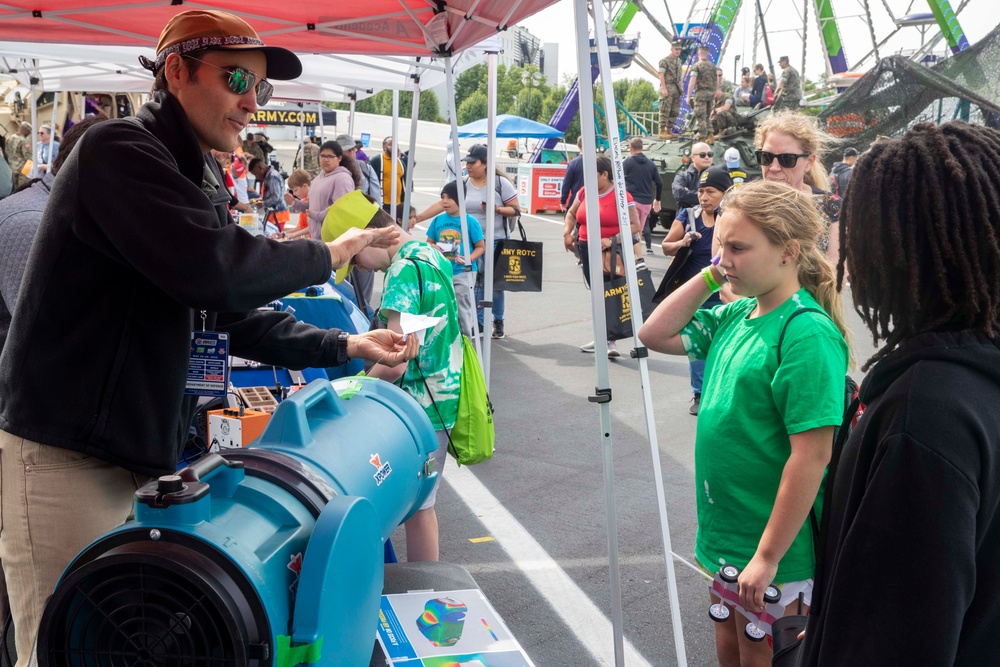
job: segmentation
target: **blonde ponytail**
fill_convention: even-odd
[[[807,290],[831,318],[848,345],[849,367],[853,368],[855,362],[853,354],[852,335],[844,317],[841,293],[837,290],[835,269],[825,253],[819,250],[818,246],[814,245],[800,251],[797,261],[798,267],[798,277],[800,285]]]
[[[816,243],[825,228],[816,199],[784,183],[756,180],[728,192],[722,204],[724,210],[737,210],[760,229],[772,244],[783,249],[797,244],[799,250],[797,260],[799,282],[828,314],[848,344],[850,366],[854,363],[851,347],[851,334],[846,324],[840,292],[837,290],[835,268]]]

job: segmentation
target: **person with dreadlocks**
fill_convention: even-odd
[[[694,554],[703,568],[714,573],[727,563],[740,567],[739,590],[742,607],[753,612],[763,612],[763,594],[769,584],[780,586],[783,605],[802,595],[805,606],[810,604],[815,561],[811,513],[822,506],[822,483],[832,447],[834,426],[841,424],[849,348],[833,266],[816,245],[823,224],[810,196],[785,184],[760,180],[728,191],[713,235],[720,253],[700,272],[676,289],[659,305],[639,331],[640,340],[652,350],[706,360],[695,447],[698,528]],[[767,642],[754,643],[745,634],[735,612],[714,627],[719,665],[750,667],[771,665],[771,650]],[[744,298],[706,310],[699,307],[727,281],[735,294]]]
[[[1000,173],[1000,132],[954,121],[941,126],[921,122],[900,138],[880,142],[859,158],[845,202],[838,281],[849,269],[856,308],[880,348],[862,369],[870,369],[858,396],[867,409],[830,467],[812,612],[807,624],[800,665],[930,665],[979,666],[1000,664],[1000,412]]]

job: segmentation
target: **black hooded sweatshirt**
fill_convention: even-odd
[[[626,183],[626,190],[636,202],[645,205],[651,205],[654,200],[654,190],[655,192],[655,200],[660,200],[662,193],[662,179],[655,164],[641,152],[630,156],[623,163],[623,170]]]
[[[862,385],[860,397],[867,408],[845,445],[828,490],[816,584],[800,665],[827,667],[945,666],[980,667],[1000,664],[1000,346],[982,333],[927,333],[907,341],[875,366]]]
[[[329,280],[332,260],[326,245],[312,241],[282,243],[250,235],[231,220],[214,160],[207,160],[179,102],[170,94],[161,91],[131,119],[111,120],[88,129],[68,158],[55,181],[31,251],[11,327],[0,361],[0,428],[12,434],[49,445],[79,451],[143,475],[162,475],[176,469],[196,400],[184,395],[192,330],[201,327],[204,310],[206,329],[229,332],[231,354],[294,368],[335,364],[337,332],[297,323],[291,314],[253,310],[300,288]]]

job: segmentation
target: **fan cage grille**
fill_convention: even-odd
[[[243,575],[219,566],[221,559],[199,554],[209,546],[197,541],[198,551],[165,540],[152,544],[148,541],[119,545],[89,562],[79,563],[95,549],[84,552],[58,587],[46,607],[39,633],[39,658],[41,667],[224,667],[254,665],[264,667],[271,661],[249,660],[248,646],[260,646],[261,638],[269,636],[266,617],[259,598]]]

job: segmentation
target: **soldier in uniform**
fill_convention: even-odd
[[[255,141],[254,134],[249,131],[245,140],[243,141],[242,146],[243,152],[248,156],[247,163],[255,157],[265,161],[265,155],[260,145]]]
[[[5,155],[10,166],[13,178],[12,183],[14,191],[29,179],[21,173],[27,160],[31,159],[32,144],[28,139],[31,135],[32,129],[30,123],[22,122],[17,132],[8,133],[5,145]]]
[[[784,108],[797,110],[801,97],[801,79],[799,73],[790,64],[788,56],[783,56],[778,59],[782,70],[775,94],[775,98],[773,104],[772,113]]]
[[[710,116],[714,106],[715,94],[717,87],[717,75],[716,68],[709,58],[709,50],[707,45],[703,44],[698,47],[698,62],[692,67],[687,92],[687,100],[692,112],[695,116],[697,125],[696,135],[700,139],[710,143],[715,140],[711,130]]]
[[[311,178],[315,178],[319,174],[320,168],[318,160],[319,158],[319,147],[308,137],[304,137],[294,159],[294,168],[300,168],[309,173]],[[300,165],[300,159],[303,160]],[[304,150],[304,157],[302,154]]]
[[[671,53],[659,62],[660,99],[659,104],[659,139],[668,139],[671,135],[671,127],[679,115],[682,92],[682,67],[680,57],[682,46],[681,41],[675,41],[672,45]]]
[[[741,120],[736,110],[736,104],[733,96],[720,85],[716,93],[717,101],[711,115],[713,134],[720,135],[736,129],[740,124]]]

